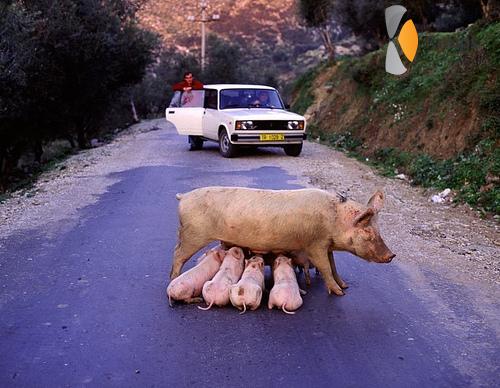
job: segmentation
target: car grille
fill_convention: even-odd
[[[265,131],[284,131],[289,130],[288,127],[288,121],[278,120],[255,120],[253,121],[255,128],[254,130]]]

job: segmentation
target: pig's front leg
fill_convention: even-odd
[[[308,255],[311,261],[314,265],[321,273],[327,287],[329,294],[333,293],[339,296],[345,295],[341,288],[337,283],[333,276],[332,269],[327,249],[320,249],[316,248],[311,250],[307,250]]]
[[[333,251],[328,253],[331,259],[330,263],[333,274],[333,276],[338,285],[343,289],[344,289],[348,288],[348,284],[341,278],[337,271],[333,253]]]

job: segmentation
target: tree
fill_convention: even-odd
[[[486,19],[490,21],[498,20],[500,17],[500,0],[480,0],[481,4],[482,11],[485,18]]]
[[[155,43],[151,33],[141,30],[130,14],[125,15],[116,11],[118,1],[80,0],[48,0],[31,4],[32,10],[40,15],[40,20],[35,33],[42,49],[54,67],[53,75],[62,80],[54,98],[61,104],[60,108],[56,110],[71,131],[75,131],[80,148],[88,145],[89,136],[97,129],[109,106],[114,93],[123,87],[139,82],[144,74],[146,66],[152,61],[152,53]],[[47,111],[54,112],[54,108]]]
[[[39,136],[32,131],[33,127],[30,123],[30,119],[25,114],[30,102],[26,97],[30,86],[30,69],[42,66],[36,51],[36,45],[31,38],[35,23],[34,18],[26,12],[22,7],[17,4],[12,5],[12,1],[0,5],[0,189],[5,188],[5,176],[14,169],[21,154],[26,147],[32,146]]]
[[[11,0],[0,3],[0,186],[10,165],[15,166],[20,154],[30,147],[35,150],[36,159],[41,159],[43,142],[56,138],[72,138],[76,134],[79,146],[87,146],[89,137],[98,130],[105,116],[124,89],[141,81],[147,67],[152,62],[157,40],[153,34],[138,27],[135,13],[144,0]]]
[[[384,1],[380,0],[361,0],[356,2],[341,0],[335,0],[335,19],[341,26],[353,32],[356,36],[361,37],[367,41],[368,45],[368,49],[372,49],[380,47],[387,39],[384,11],[385,7]]]
[[[334,5],[334,0],[298,0],[297,2],[299,15],[307,27],[317,29],[323,41],[329,58],[333,61],[335,60],[335,47],[332,41],[329,25],[331,21]]]
[[[228,42],[214,34],[210,34],[207,42],[208,64],[202,76],[204,83],[235,83],[239,82],[240,76],[240,65],[241,49],[237,44],[233,44]]]

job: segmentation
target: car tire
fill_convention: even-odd
[[[286,154],[286,155],[295,157],[299,156],[302,150],[303,143],[299,143],[301,144],[289,144],[284,146],[284,151]]]
[[[198,136],[189,136],[190,151],[199,150],[201,150],[204,142],[202,138]]]
[[[226,158],[231,158],[235,156],[237,152],[237,146],[231,143],[228,134],[226,130],[222,130],[219,135],[219,151],[222,156]]]

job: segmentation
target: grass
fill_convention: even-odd
[[[481,21],[461,31],[450,33],[423,33],[419,35],[419,48],[414,63],[404,63],[411,70],[399,78],[388,74],[383,70],[387,46],[359,58],[342,58],[330,81],[335,85],[340,85],[339,93],[335,95],[335,87],[329,98],[329,105],[322,104],[320,114],[315,116],[318,122],[308,123],[308,130],[315,137],[320,137],[321,141],[352,156],[371,164],[383,175],[388,176],[404,173],[411,178],[412,184],[439,189],[450,188],[457,193],[457,199],[488,213],[500,215],[500,21],[488,24]],[[447,129],[451,125],[471,125],[470,134],[460,145],[462,149],[449,159],[441,160],[425,153],[430,137]],[[390,148],[372,149],[365,140],[382,125],[386,125],[394,135]],[[299,97],[296,101],[296,106],[309,106],[313,102],[307,88],[315,84],[312,70],[297,82]],[[423,142],[416,142],[409,152],[398,148],[394,143],[395,138],[402,142],[409,131],[421,138]],[[335,112],[336,122],[328,121],[321,112]],[[464,112],[475,120],[463,124]],[[342,91],[342,85],[346,85],[350,98],[346,99]],[[455,142],[450,141],[449,147],[455,147]],[[368,101],[360,107],[359,101]]]
[[[310,70],[301,75],[295,82],[293,86],[293,90],[297,93],[297,97],[294,100],[291,110],[300,114],[304,114],[309,107],[314,101],[314,97],[312,93],[313,83],[316,77],[320,70],[321,66]]]
[[[391,177],[401,173],[406,174],[411,180],[411,184],[426,187],[431,187],[441,190],[447,188],[454,190],[457,195],[456,199],[475,207],[484,213],[492,213],[500,216],[500,186],[497,180],[500,175],[500,148],[491,140],[485,140],[479,143],[471,152],[463,153],[452,159],[438,160],[428,155],[420,153],[412,153],[393,148],[385,148],[379,149],[368,158],[362,154],[363,142],[350,132],[332,134],[323,132],[313,125],[308,128],[313,139],[319,137],[321,142],[341,151],[366,163],[377,169],[381,175]]]
[[[22,170],[10,177],[7,190],[3,192],[0,192],[0,203],[6,202],[5,201],[10,198],[12,193],[21,190],[29,197],[35,195],[32,191],[33,187],[39,176],[45,172],[54,170],[59,167],[60,163],[76,152],[66,145],[63,145],[64,142],[60,141],[55,141],[46,147],[46,151],[44,154],[44,160],[41,164],[31,163],[26,167],[27,171]],[[29,158],[28,154],[25,158]]]

